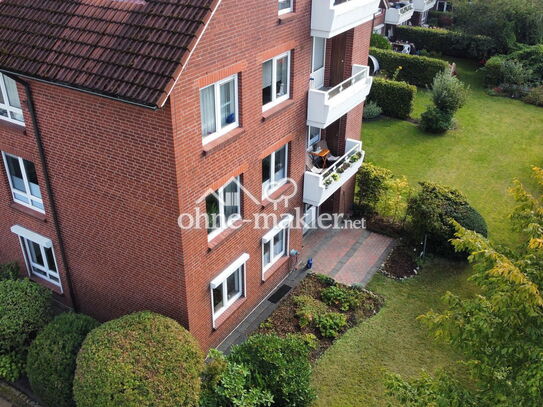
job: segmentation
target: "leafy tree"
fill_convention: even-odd
[[[404,405],[412,407],[433,406],[523,407],[540,406],[543,399],[543,297],[541,292],[543,283],[543,195],[532,195],[516,180],[511,192],[518,204],[510,217],[514,228],[522,232],[525,238],[524,244],[516,250],[496,248],[483,236],[455,224],[457,237],[453,243],[458,250],[470,250],[469,260],[474,264],[474,273],[471,279],[480,289],[480,294],[472,298],[461,298],[449,292],[443,299],[448,308],[442,313],[430,312],[420,318],[429,328],[436,338],[450,344],[464,355],[472,379],[469,389],[455,381],[452,374],[444,372],[436,378],[425,377],[408,383],[395,376],[391,377],[387,384],[388,388]],[[543,190],[543,170],[534,167],[534,176]]]
[[[437,108],[444,112],[453,114],[465,104],[468,95],[469,87],[467,86],[456,77],[452,76],[449,71],[438,73],[434,78],[431,91],[432,100]]]

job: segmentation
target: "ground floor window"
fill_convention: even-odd
[[[245,268],[249,255],[245,253],[230,265],[213,280],[210,285],[212,305],[213,319],[214,323],[232,304],[245,295]]]
[[[262,241],[262,256],[263,274],[268,270],[281,258],[288,255],[289,237],[289,227],[293,218],[290,214],[282,220],[279,224],[263,236]]]

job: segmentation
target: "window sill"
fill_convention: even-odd
[[[262,113],[262,121],[265,121],[270,119],[270,118],[275,116],[281,112],[287,109],[295,103],[292,99],[289,99],[267,110]]]
[[[32,274],[29,278],[31,280],[41,285],[57,294],[62,295],[63,295],[63,293],[62,289],[58,286],[52,283],[37,276]]]
[[[263,282],[267,281],[270,277],[272,275],[278,270],[282,268],[288,262],[289,258],[289,256],[284,256],[278,259],[271,267],[262,273],[262,282]]]
[[[283,185],[276,190],[272,192],[269,196],[263,199],[261,203],[262,207],[263,208],[264,208],[268,207],[271,203],[276,202],[277,202],[282,195],[286,195],[287,194],[293,190],[294,186],[292,183],[288,182],[284,185]]]
[[[283,24],[292,20],[296,18],[297,16],[298,15],[294,12],[290,12],[288,13],[282,14],[278,16],[278,25]]]
[[[26,135],[26,128],[24,125],[20,125],[13,123],[0,119],[0,130],[4,130],[8,131],[22,135]]]
[[[207,155],[224,147],[234,141],[244,133],[245,129],[242,127],[238,127],[234,129],[214,140],[207,143],[203,144],[203,155]]]
[[[247,296],[243,296],[236,301],[215,320],[214,319],[213,326],[213,330],[217,330],[220,325],[221,325],[240,308],[246,301]]]
[[[47,221],[46,215],[43,213],[34,210],[23,205],[19,204],[15,202],[11,202],[10,205],[11,208],[28,215],[40,221],[45,222]]]
[[[212,240],[208,241],[208,252],[214,249],[225,241],[238,230],[240,229],[243,224],[243,219],[238,219],[232,223],[229,227],[213,238]]]

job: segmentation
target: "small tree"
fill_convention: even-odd
[[[368,162],[363,164],[360,168],[358,172],[356,181],[358,190],[357,198],[360,211],[362,215],[370,216],[376,213],[378,203],[385,192],[388,185],[387,183],[393,176],[390,170],[376,166]]]
[[[441,72],[436,75],[433,81],[431,90],[432,100],[437,108],[444,112],[453,114],[465,104],[467,97],[469,88],[457,78],[451,75],[450,72]]]
[[[372,47],[389,50],[393,48],[389,40],[385,36],[378,34],[374,33],[371,35],[370,46]]]

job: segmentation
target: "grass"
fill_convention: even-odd
[[[505,98],[488,96],[483,89],[481,73],[476,71],[473,62],[457,60],[459,78],[470,85],[471,91],[467,104],[457,114],[457,128],[441,136],[429,135],[422,132],[413,123],[392,119],[384,119],[363,124],[363,137],[366,159],[376,164],[391,169],[396,175],[405,175],[412,184],[426,179],[455,187],[462,191],[487,220],[491,239],[503,245],[515,245],[519,237],[511,232],[507,218],[514,204],[507,191],[513,178],[517,178],[529,186],[533,185],[530,179],[530,165],[543,165],[543,109]],[[449,348],[432,340],[427,331],[415,318],[431,309],[438,310],[442,308],[441,297],[448,290],[464,296],[471,296],[476,290],[467,280],[470,273],[469,265],[434,259],[427,264],[419,277],[401,282],[391,280],[377,274],[367,288],[386,297],[385,306],[376,316],[351,329],[334,344],[318,361],[314,373],[314,384],[320,395],[315,407],[383,407],[397,403],[384,395],[384,379],[387,371],[401,374],[405,377],[415,377],[424,369],[431,373],[445,366],[451,366],[459,357]],[[419,89],[413,116],[418,118],[430,102],[429,92]]]

